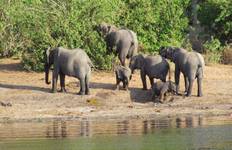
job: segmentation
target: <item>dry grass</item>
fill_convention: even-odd
[[[222,58],[223,56],[222,60],[222,63],[227,64],[232,64],[232,46],[229,47],[229,46],[224,50],[223,54]]]

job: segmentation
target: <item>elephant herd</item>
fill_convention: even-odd
[[[122,82],[124,89],[128,90],[129,82],[135,69],[140,70],[141,79],[143,84],[143,90],[147,90],[146,77],[148,75],[153,93],[152,99],[158,97],[161,103],[164,99],[166,93],[171,93],[179,95],[179,85],[180,73],[182,73],[184,77],[185,87],[185,96],[191,96],[194,79],[197,79],[198,90],[197,91],[197,96],[202,96],[202,84],[203,72],[205,64],[204,59],[201,54],[193,51],[189,52],[185,49],[174,47],[161,47],[159,50],[159,55],[148,55],[138,54],[138,42],[136,34],[131,30],[124,28],[118,28],[112,25],[103,23],[95,27],[96,31],[104,38],[108,53],[115,53],[119,58],[121,65],[115,67],[116,86],[118,90],[120,82]],[[59,76],[60,80],[61,92],[66,92],[65,85],[65,75],[72,76],[79,79],[80,83],[80,90],[78,94],[83,95],[90,95],[89,84],[91,72],[91,68],[94,67],[90,59],[84,50],[78,48],[70,50],[60,47],[50,50],[49,48],[46,52],[45,71],[45,82],[49,85],[49,70],[53,64],[52,85],[52,92],[57,92],[57,81]],[[170,80],[170,67],[167,60],[169,60],[175,64],[175,83]],[[126,58],[129,59],[129,68],[126,64]],[[154,82],[154,79],[159,79],[162,81]],[[166,79],[169,73],[169,79],[167,82]]]

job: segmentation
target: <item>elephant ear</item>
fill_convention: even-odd
[[[48,47],[46,51],[46,58],[47,64],[49,62],[49,58],[50,52],[51,47]]]
[[[163,46],[161,47],[160,47],[159,51],[159,55],[161,55],[163,57],[167,58],[167,48]]]
[[[137,55],[137,60],[138,68],[141,68],[139,69],[143,68],[144,64],[144,60],[145,62],[144,57],[142,54],[138,54],[140,55]]]
[[[171,59],[169,60],[173,61],[174,55],[174,49],[171,47],[167,47],[166,50],[166,58]]]
[[[112,27],[113,26],[109,25],[107,27],[107,34],[111,32],[112,31]]]

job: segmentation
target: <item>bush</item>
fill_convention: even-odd
[[[155,0],[157,1],[149,0],[91,0],[87,1],[75,0],[23,0],[19,1],[15,0],[10,1],[6,0],[0,0],[0,56],[9,56],[16,55],[22,58],[22,62],[25,68],[29,70],[43,70],[44,51],[49,47],[63,46],[69,48],[83,48],[88,54],[97,68],[102,69],[109,69],[111,66],[111,62],[113,55],[106,55],[106,47],[103,40],[94,29],[94,26],[102,22],[105,22],[113,24],[119,27],[122,26],[126,27],[136,32],[140,43],[145,51],[146,52],[155,53],[159,47],[168,45],[179,46],[182,44],[188,25],[188,20],[185,15],[185,11],[189,4],[189,0]]]
[[[204,0],[199,4],[198,11],[198,17],[201,23],[206,29],[206,31],[210,33],[210,34],[218,39],[224,44],[227,42],[232,42],[231,40],[232,38],[232,1],[230,0]]]
[[[223,51],[222,59],[222,63],[227,64],[232,64],[232,45],[227,45]]]
[[[222,61],[222,57],[223,47],[222,47],[220,42],[219,40],[212,37],[211,36],[211,40],[206,42],[204,45],[203,44],[206,54],[206,63],[220,63]]]

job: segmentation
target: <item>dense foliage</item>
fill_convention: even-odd
[[[119,27],[126,27],[136,32],[138,37],[139,43],[141,50],[151,53],[155,53],[160,46],[170,45],[177,46],[182,46],[183,42],[188,32],[188,17],[186,10],[190,8],[190,0],[0,0],[0,54],[2,57],[15,55],[21,58],[25,68],[29,70],[43,70],[44,51],[49,47],[63,46],[69,48],[83,48],[88,54],[97,68],[102,69],[110,69],[111,63],[112,55],[107,55],[104,41],[94,29],[95,25],[104,22],[113,24]],[[211,24],[215,23],[212,30],[213,36],[221,40],[225,40],[231,38],[231,10],[229,4],[230,0],[207,0],[199,4],[200,20],[203,24],[211,29]],[[215,3],[220,8],[216,12],[210,3]],[[211,11],[214,13],[207,13]]]
[[[207,0],[200,3],[198,9],[198,17],[201,23],[201,25],[203,25],[208,33],[212,36],[217,38],[223,43],[228,42],[232,42],[232,1],[230,0]]]
[[[8,56],[17,54],[22,56],[24,65],[27,69],[38,70],[42,70],[43,64],[44,50],[50,46],[52,47],[61,46],[71,48],[79,47],[85,49],[95,64],[98,68],[106,69],[110,67],[112,56],[106,55],[106,49],[103,40],[94,29],[94,26],[99,23],[104,22],[110,23],[119,26],[123,26],[129,28],[137,33],[139,41],[145,51],[154,52],[161,45],[165,45],[170,44],[179,46],[183,39],[188,23],[187,17],[184,15],[184,11],[188,4],[188,1],[184,0],[172,0],[174,1],[164,0],[106,0],[48,0],[2,0],[0,3],[0,29],[1,33],[0,38],[0,52],[2,56]]]

